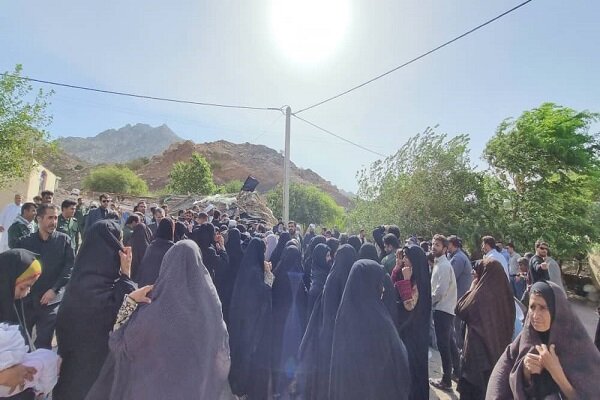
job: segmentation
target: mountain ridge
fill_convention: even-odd
[[[163,189],[169,182],[168,176],[173,164],[182,161],[188,161],[193,153],[197,152],[206,158],[213,170],[213,177],[216,184],[223,184],[233,180],[245,180],[250,174],[260,181],[257,191],[263,193],[282,183],[284,158],[281,152],[262,144],[242,143],[234,143],[224,140],[202,143],[182,139],[165,124],[155,127],[139,123],[134,125],[128,124],[118,129],[108,129],[91,138],[70,137],[58,139],[58,145],[62,152],[55,162],[49,162],[47,167],[56,170],[59,176],[63,176],[63,185],[72,188],[79,188],[83,179],[96,164],[122,164],[134,160],[144,158],[149,161],[135,172],[146,181],[150,189],[154,191]],[[290,176],[292,182],[316,186],[333,197],[341,206],[349,206],[350,196],[312,170],[300,168],[291,161]]]
[[[102,132],[93,137],[60,137],[57,141],[58,145],[69,154],[93,164],[110,163],[121,163],[144,157],[150,157],[165,150],[172,144],[183,140],[165,124],[155,127],[139,123],[134,125],[128,124],[118,129],[109,129]]]

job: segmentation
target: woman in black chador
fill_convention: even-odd
[[[73,272],[57,315],[56,333],[58,342],[58,353],[62,358],[60,376],[53,393],[53,398],[63,400],[80,400],[84,398],[98,376],[108,354],[108,340],[124,297],[135,289],[135,284],[128,278],[131,260],[123,259],[123,250],[120,227],[117,222],[110,220],[102,220],[95,223],[88,232],[75,261]]]
[[[295,377],[298,361],[298,351],[307,323],[307,293],[303,281],[303,273],[300,250],[295,245],[289,245],[284,250],[279,264],[274,271],[275,277],[272,290],[273,310],[273,334],[272,351],[273,379],[272,384],[274,393],[282,399],[286,399],[294,393],[290,386]]]
[[[371,260],[358,260],[353,266],[347,281],[336,319],[331,360],[331,379],[329,389],[329,400],[400,400],[409,398],[410,390],[410,377],[407,353],[404,345],[398,334],[388,310],[382,299],[384,291],[384,279],[388,279],[380,264]]]
[[[272,332],[272,302],[271,295],[272,275],[265,263],[265,244],[263,240],[254,237],[250,242],[241,262],[234,288],[229,312],[230,324],[228,328],[230,337],[231,365],[229,380],[233,394],[240,396],[247,395],[247,400],[262,400],[267,399],[269,389],[271,357],[270,353]]]

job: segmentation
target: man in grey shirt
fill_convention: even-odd
[[[465,253],[462,249],[462,240],[456,236],[454,234],[448,238],[448,251],[451,265],[454,271],[457,287],[457,300],[461,298],[470,288],[473,279],[471,262]],[[456,317],[454,321],[454,334],[457,348],[461,350],[463,349],[462,321],[460,318]],[[459,356],[452,354],[453,358],[459,358]],[[454,347],[450,349],[454,351]]]
[[[462,240],[453,234],[452,236],[448,237],[448,250],[450,262],[454,271],[457,287],[457,300],[461,298],[469,289],[473,280],[471,263],[469,259],[462,249]]]

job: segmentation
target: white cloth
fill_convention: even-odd
[[[0,326],[0,370],[6,369],[22,362],[25,355],[29,349],[22,336],[18,325],[10,325],[3,322]]]
[[[450,262],[445,255],[444,255],[435,259],[431,279],[432,309],[445,312],[452,315],[455,315],[455,309],[457,301],[457,287],[454,272]]]
[[[508,279],[509,279],[509,270],[508,263],[505,257],[495,249],[491,249],[484,257],[484,259],[489,258],[493,259],[499,262],[502,266]]]
[[[0,215],[0,226],[4,227],[4,231],[0,235],[0,252],[3,252],[9,249],[8,244],[8,230],[9,228],[15,220],[17,216],[19,216],[21,212],[21,204],[18,205],[13,202],[5,207]]]
[[[266,261],[270,261],[271,256],[277,245],[278,241],[277,236],[274,234],[270,234],[265,238],[266,242],[265,259]]]
[[[25,385],[22,389],[18,388],[9,395],[11,396],[30,388],[33,388],[37,394],[41,393],[46,394],[50,393],[56,384],[58,379],[60,363],[60,357],[51,350],[44,349],[40,349],[27,354],[28,349],[17,325],[9,325],[4,323],[0,325],[0,371],[19,364],[35,368],[36,372],[32,381],[26,381]],[[9,387],[0,385],[0,397],[8,397],[10,391]]]

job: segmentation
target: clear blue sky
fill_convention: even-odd
[[[279,107],[287,103],[296,110],[344,90],[389,69],[518,4],[520,0],[445,0],[397,1],[321,0],[318,4],[333,4],[330,26],[336,28],[342,15],[346,16],[344,28],[337,29],[338,42],[330,42],[323,58],[298,60],[279,29],[274,28],[271,0],[241,1],[106,1],[98,2],[64,1],[4,2],[0,16],[0,71],[8,71],[21,62],[26,76],[107,89],[202,101]],[[597,73],[600,62],[600,1],[535,0],[520,10],[433,55],[353,93],[300,115],[326,128],[386,155],[395,152],[408,138],[432,125],[451,136],[467,132],[472,138],[472,161],[480,164],[481,151],[501,120],[548,101],[579,109],[600,110],[600,80]],[[49,129],[53,136],[92,136],[104,130],[140,122],[156,125],[166,123],[181,137],[199,142],[218,140],[261,143],[278,150],[283,149],[284,119],[273,112],[227,110],[161,103],[56,88],[50,111],[55,120]],[[312,169],[345,190],[356,190],[355,171],[379,158],[292,119],[292,160],[299,166]],[[287,40],[296,48],[315,36],[309,31]],[[282,0],[305,5],[313,1]]]

